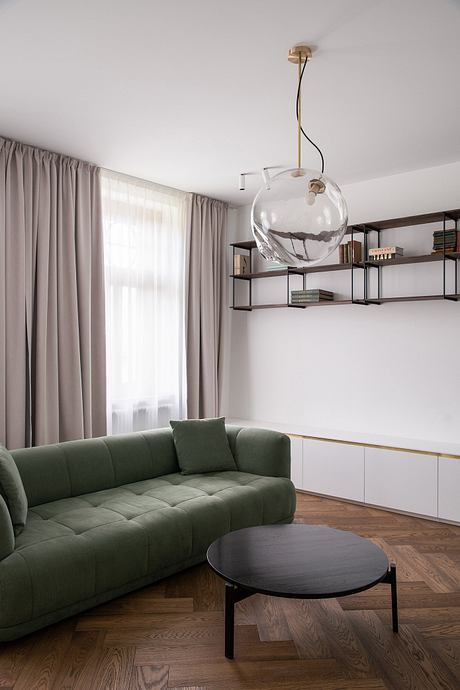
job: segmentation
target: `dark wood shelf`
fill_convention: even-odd
[[[376,299],[367,299],[368,304],[380,304],[398,302],[406,302],[429,301],[445,300],[446,301],[456,301],[460,300],[460,294],[451,293],[453,294],[439,295],[422,295],[412,296],[392,297]]]
[[[348,235],[360,233],[367,233],[375,229],[369,223],[364,226],[349,226],[346,231],[345,235]],[[245,241],[240,241],[229,244],[232,247],[245,250],[251,250],[256,248],[256,244],[255,240],[249,240]]]
[[[407,227],[417,225],[423,225],[433,223],[443,223],[444,217],[447,220],[456,220],[460,219],[460,209],[455,209],[453,210],[436,212],[425,214],[409,216],[372,222],[373,223],[365,224],[372,229],[379,230],[384,230]]]
[[[297,275],[296,271],[289,271],[286,269],[279,269],[270,271],[258,272],[243,274],[232,274],[228,277],[239,280],[249,280],[262,278],[277,277],[286,277],[290,273],[292,275]]]
[[[385,266],[410,264],[423,263],[438,262],[443,260],[443,254],[439,253],[415,256],[402,256],[394,259],[382,260],[367,260],[365,265],[374,267]],[[450,260],[460,259],[460,253],[456,252],[446,252],[445,257]]]
[[[322,272],[331,272],[343,270],[348,270],[352,267],[350,263],[342,264],[329,264],[319,265],[312,267],[305,267],[248,273],[242,275],[236,274],[232,274],[228,277],[240,280],[248,280],[275,277],[286,277],[288,274],[293,275],[299,275]],[[362,268],[365,266],[375,267],[410,264],[438,262],[443,260],[443,254],[433,254],[413,256],[402,256],[394,259],[382,260],[369,260],[364,263],[353,262],[353,268]],[[460,252],[446,252],[446,258],[450,260],[460,259]]]
[[[348,263],[338,264],[331,264],[319,265],[312,267],[304,267],[285,269],[267,271],[242,274],[232,274],[228,277],[241,280],[248,280],[273,277],[285,277],[288,275],[300,275],[321,272],[331,272],[345,270],[350,270],[352,264]],[[364,263],[353,262],[353,268],[364,268]]]
[[[460,209],[436,212],[427,214],[415,215],[366,223],[350,225],[347,228],[346,234],[365,233],[372,231],[380,231],[397,228],[428,224],[438,222],[443,224],[444,218],[455,221],[460,219]],[[232,243],[230,246],[237,248],[249,250],[256,248],[256,242],[252,240]]]
[[[262,309],[285,308],[290,308],[301,309],[305,308],[304,305],[298,305],[282,303],[277,303],[273,304],[261,304],[249,306],[238,306],[230,307],[235,310],[249,311]]]
[[[334,300],[325,300],[317,302],[312,302],[304,305],[290,304],[266,304],[247,306],[235,306],[230,308],[235,310],[248,311],[264,309],[283,308],[288,308],[303,309],[312,307],[333,306],[347,305],[351,304],[366,305],[378,305],[386,303],[411,302],[428,301],[460,301],[460,293],[457,294],[453,293],[452,294],[440,295],[430,295],[402,296],[376,299]]]
[[[283,308],[304,309],[312,307],[327,306],[335,306],[345,304],[353,304],[352,299],[348,300],[324,300],[317,302],[312,302],[305,304],[288,304],[284,303],[280,304],[263,304],[248,306],[235,306],[230,308],[235,310],[248,311],[263,309]],[[365,304],[364,300],[354,300],[354,303],[361,304]]]
[[[255,240],[248,240],[246,241],[241,241],[235,242],[230,244],[231,247],[248,250],[256,248],[256,244]]]

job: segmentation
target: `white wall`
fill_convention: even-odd
[[[230,382],[227,415],[236,418],[327,428],[403,437],[460,442],[460,302],[436,301],[363,306],[355,305],[321,307],[305,310],[279,309],[244,312],[231,311]],[[357,223],[460,207],[460,162],[344,186],[343,191],[348,201],[351,223]],[[383,286],[386,295],[436,293],[442,290],[442,264],[418,264],[384,269]],[[402,245],[408,255],[430,253],[433,225],[386,232],[382,241]],[[283,301],[286,293],[285,280],[273,278],[254,282],[254,302]],[[346,271],[333,274],[314,274],[308,277],[308,287],[320,285],[345,296],[349,288],[349,275]],[[250,206],[239,209],[237,227],[232,231],[234,241],[250,237]],[[245,299],[240,285],[238,299]]]

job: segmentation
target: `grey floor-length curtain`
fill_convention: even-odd
[[[194,194],[190,194],[187,201],[188,243],[187,313],[186,320],[187,376],[187,415],[190,419],[216,416],[221,413],[224,370],[225,333],[226,329],[228,305],[227,248],[227,227],[228,205],[223,202]]]
[[[0,138],[0,442],[11,449],[105,434],[106,425],[105,336],[103,243],[99,175],[99,169],[87,163]]]

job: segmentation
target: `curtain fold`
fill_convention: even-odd
[[[107,420],[109,431],[114,434],[166,426],[171,418],[183,417],[185,413],[185,261],[186,236],[185,217],[185,193],[149,182],[103,170],[102,181],[106,274],[108,392]]]
[[[104,267],[99,168],[87,163],[0,138],[0,334],[0,441],[13,448],[102,435],[106,432]]]
[[[187,417],[192,418],[212,417],[221,414],[224,377],[224,367],[228,304],[227,251],[227,229],[228,207],[227,203],[191,193],[188,197],[187,219],[188,233],[187,320],[186,329],[187,357]]]

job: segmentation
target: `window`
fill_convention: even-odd
[[[101,178],[105,247],[108,407],[108,433],[115,433],[165,426],[171,417],[185,417],[185,253],[186,241],[185,218],[185,193],[104,171]]]

